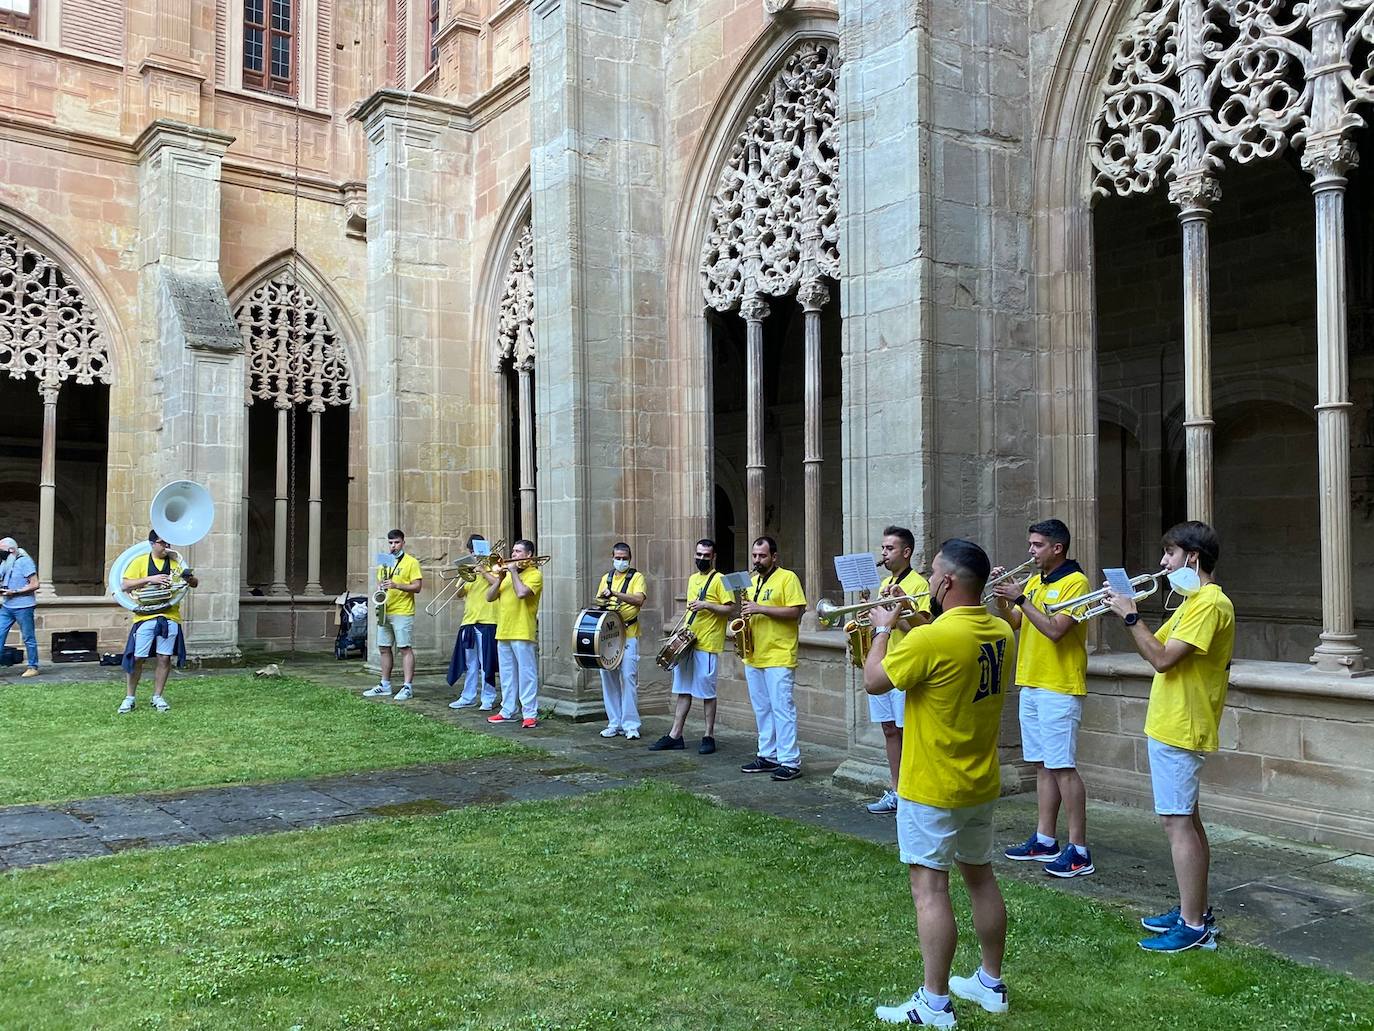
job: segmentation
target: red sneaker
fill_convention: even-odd
[[[522,721],[522,729],[534,729],[537,725],[537,720],[533,718],[527,718]]]
[[[487,718],[487,722],[494,724],[500,724],[514,721],[514,717],[506,717],[499,713],[497,713]]]

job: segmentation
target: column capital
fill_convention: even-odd
[[[1353,141],[1337,136],[1328,136],[1320,138],[1309,138],[1300,159],[1301,167],[1313,176],[1313,192],[1325,189],[1339,189],[1345,186],[1347,173],[1358,165],[1358,151]]]
[[[217,160],[223,157],[236,137],[211,128],[160,118],[152,121],[144,128],[135,141],[134,148],[140,160],[144,162],[164,149],[174,148],[187,152],[200,153],[211,159]]]
[[[1189,173],[1169,183],[1168,200],[1180,209],[1180,219],[1208,217],[1211,209],[1222,198],[1220,183],[1212,176],[1204,173]]]
[[[830,293],[826,285],[818,280],[812,280],[801,284],[798,289],[797,298],[805,312],[820,312],[830,300]]]
[[[771,309],[767,301],[756,295],[744,298],[740,305],[740,315],[748,322],[760,322],[770,314]]]

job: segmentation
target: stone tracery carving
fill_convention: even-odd
[[[497,335],[494,353],[494,367],[496,372],[501,372],[508,361],[518,370],[529,371],[533,369],[535,352],[534,321],[534,265],[532,228],[527,224],[518,238],[510,258],[505,278],[505,285],[499,305]]]
[[[45,399],[53,400],[64,380],[73,379],[79,384],[111,383],[111,373],[107,351],[90,305],[79,288],[70,282],[58,264],[29,241],[13,232],[0,230],[0,368],[16,380],[33,374]]]
[[[1318,163],[1343,159],[1331,145],[1365,123],[1354,108],[1374,101],[1374,0],[1151,0],[1118,37],[1110,63],[1102,102],[1089,137],[1089,156],[1096,170],[1094,192],[1101,194],[1151,193],[1165,179],[1179,181],[1215,174],[1226,157],[1239,164],[1280,155],[1288,146],[1301,146]]]
[[[238,307],[235,314],[246,344],[248,377],[247,398],[250,405],[255,400],[271,401],[280,410],[305,403],[311,412],[322,412],[327,406],[352,404],[355,395],[350,363],[345,346],[312,293],[295,279],[289,267],[257,287]]]
[[[838,155],[835,132],[837,54],[832,43],[809,40],[801,44],[770,83],[747,120],[722,171],[710,207],[709,225],[699,270],[705,302],[721,312],[736,309],[747,296],[787,296],[805,282],[839,275],[838,218]]]

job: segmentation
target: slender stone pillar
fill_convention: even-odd
[[[37,598],[51,598],[56,596],[54,558],[55,462],[57,426],[56,409],[59,389],[55,386],[44,386],[41,390],[43,401],[43,414],[40,475],[40,503],[38,552],[39,586]]]
[[[245,440],[242,450],[242,483],[240,553],[241,574],[240,579],[240,593],[247,594],[251,588],[248,580],[249,572],[249,532],[251,512],[250,476],[251,464],[251,450],[247,445]],[[251,407],[245,404],[243,423],[245,430],[250,424]]]
[[[320,577],[322,488],[321,451],[321,410],[312,404],[310,413],[311,419],[311,433],[309,487],[309,527],[307,581],[304,592],[308,595],[320,595],[324,593]]]
[[[522,363],[517,366],[519,398],[518,402],[519,440],[519,483],[518,487],[520,502],[521,534],[538,545],[537,527],[535,439],[534,434],[533,363]]]
[[[822,310],[829,299],[829,291],[822,282],[814,281],[802,284],[797,294],[804,311],[805,327],[804,495],[805,547],[804,582],[806,596],[813,606],[820,596],[821,584],[821,534],[820,527],[823,456],[822,439],[821,318]],[[807,618],[809,623],[814,623],[814,608],[808,608]]]
[[[1323,621],[1320,641],[1310,660],[1319,671],[1353,673],[1364,669],[1363,655],[1354,630],[1350,506],[1350,410],[1347,338],[1345,215],[1346,172],[1358,162],[1354,144],[1335,137],[1309,143],[1301,162],[1313,176],[1316,234],[1317,314],[1317,380],[1318,462]]]
[[[1172,183],[1169,192],[1170,201],[1178,206],[1182,235],[1184,324],[1185,445],[1188,518],[1213,523],[1213,423],[1211,407],[1210,344],[1210,270],[1209,221],[1212,207],[1220,198],[1220,188],[1215,179],[1205,175],[1195,175]]]
[[[269,594],[278,596],[287,595],[291,592],[286,580],[288,512],[289,499],[288,464],[288,409],[279,407],[277,411],[273,570],[273,578]]]
[[[763,338],[763,320],[768,317],[770,310],[768,303],[758,296],[750,296],[741,303],[740,312],[746,321],[747,333],[746,375],[747,425],[746,481],[748,540],[749,547],[764,531],[765,477],[764,441]]]

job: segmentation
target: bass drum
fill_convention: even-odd
[[[573,642],[574,661],[583,669],[617,669],[622,661],[625,645],[625,630],[623,621],[617,611],[594,607],[581,610],[574,621]]]

